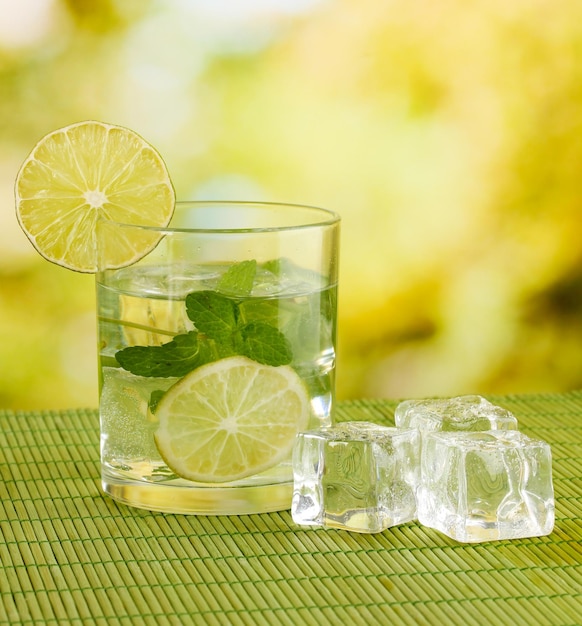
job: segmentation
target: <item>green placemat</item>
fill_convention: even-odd
[[[202,517],[159,514],[125,507],[102,495],[99,490],[98,419],[96,411],[18,412],[0,411],[0,624],[208,624],[213,625],[310,624],[553,624],[582,624],[582,392],[490,398],[515,412],[522,430],[552,444],[556,511],[555,531],[548,537],[465,545],[411,522],[371,536],[340,531],[297,527],[288,512],[235,517]],[[391,425],[395,402],[376,400],[344,402],[338,406],[338,419],[363,419]]]

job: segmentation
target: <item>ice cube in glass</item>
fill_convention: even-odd
[[[366,422],[346,422],[327,428],[300,433],[297,437],[293,458],[294,488],[292,503],[292,517],[297,524],[322,526],[364,533],[380,532],[389,527],[416,519],[416,491],[420,474],[419,459],[419,433],[413,429],[399,429]]]
[[[421,482],[417,493],[418,519],[421,524],[436,529],[459,542],[474,542],[520,538],[547,535],[552,531],[554,523],[554,494],[553,490],[550,445],[543,441],[531,438],[520,432],[507,430],[479,432],[430,432],[424,437],[421,464]]]

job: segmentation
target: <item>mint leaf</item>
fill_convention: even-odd
[[[324,286],[325,282],[324,277],[320,274],[312,270],[301,267],[288,258],[283,257],[264,262],[261,267],[281,279],[285,279],[298,284],[302,282],[308,284],[313,287],[316,285]]]
[[[217,286],[219,292],[231,295],[244,297],[250,295],[253,287],[257,269],[257,264],[256,260],[249,260],[240,262],[232,265],[223,275],[220,279]]]
[[[238,305],[230,299],[213,291],[200,291],[191,293],[186,298],[186,307],[188,316],[194,324],[197,330],[220,343],[230,338],[237,327],[238,313]]]
[[[292,352],[290,343],[282,333],[276,328],[266,323],[256,321],[249,323],[240,329],[241,342],[240,349],[241,354],[248,357],[253,360],[266,365],[277,366],[289,364],[292,360]]]
[[[282,258],[276,258],[262,263],[261,267],[271,272],[276,276],[280,276],[282,272],[282,266],[289,260]]]
[[[158,405],[160,401],[165,394],[165,391],[157,389],[151,392],[150,397],[148,404],[150,411],[155,414]]]
[[[186,334],[178,335],[171,341],[160,346],[132,346],[117,352],[115,356],[119,364],[125,369],[138,376],[157,377],[178,377],[183,376],[197,367],[213,359],[208,346],[200,342],[196,331],[191,331]]]
[[[279,322],[281,302],[275,299],[267,299],[249,298],[239,303],[239,307],[240,319],[247,323],[254,321],[261,321],[277,327]]]

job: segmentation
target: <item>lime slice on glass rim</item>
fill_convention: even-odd
[[[158,152],[138,134],[126,128],[96,121],[83,121],[51,132],[37,143],[20,168],[15,183],[16,211],[20,226],[39,253],[46,259],[60,266],[80,272],[93,273],[98,271],[98,252],[96,226],[98,218],[129,224],[158,227],[167,226],[174,212],[175,192],[165,164]],[[108,267],[113,268],[129,265],[143,257],[157,245],[161,235],[155,231],[132,231],[131,235],[112,226],[104,238],[102,250]]]
[[[197,482],[227,482],[240,479],[273,467],[290,456],[297,433],[306,429],[310,416],[310,405],[307,390],[297,373],[289,366],[274,367],[260,364],[243,356],[233,356],[204,365],[192,371],[170,388],[159,402],[156,410],[159,426],[155,436],[156,446],[166,464],[179,476]]]

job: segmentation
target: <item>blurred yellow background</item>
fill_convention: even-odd
[[[293,202],[331,207],[343,217],[339,325],[338,397],[394,397],[563,390],[582,386],[582,193],[582,4],[577,0],[439,0],[18,0],[0,0],[0,407],[29,409],[97,406],[96,331],[93,278],[55,267],[38,256],[18,227],[14,213],[13,182],[20,165],[38,139],[51,130],[87,118],[129,126],[155,145],[166,159],[179,199],[233,198]]]

